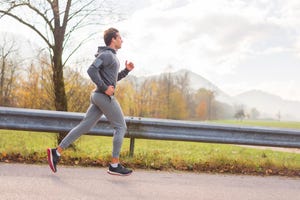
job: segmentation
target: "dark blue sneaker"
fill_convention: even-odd
[[[107,172],[112,175],[127,176],[131,174],[132,172],[132,170],[130,169],[125,168],[125,167],[120,164],[117,164],[119,165],[115,168],[110,165],[109,164],[109,168]]]
[[[57,149],[53,149],[49,148],[47,150],[47,154],[48,162],[49,166],[54,173],[57,172],[56,166],[59,161],[60,157],[57,155],[56,150]]]

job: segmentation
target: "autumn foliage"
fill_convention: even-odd
[[[223,106],[220,102],[216,101],[214,92],[203,88],[193,91],[190,87],[188,74],[184,73],[178,77],[171,73],[165,73],[158,76],[146,78],[142,81],[137,82],[135,77],[130,76],[118,83],[116,92],[116,96],[123,109],[124,114],[128,116],[149,117],[158,118],[177,119],[181,120],[185,119],[194,120],[209,120],[221,118],[225,116]],[[47,61],[46,57],[40,56],[37,62],[32,62],[24,66],[20,65],[14,65],[14,74],[2,65],[2,78],[0,82],[2,88],[7,88],[1,90],[0,97],[1,106],[5,106],[38,109],[55,110],[55,98],[52,77],[53,76],[51,66]],[[90,94],[95,87],[91,80],[85,74],[85,70],[79,70],[74,67],[66,67],[64,73],[65,88],[68,102],[68,111],[77,112],[85,112],[89,105]],[[11,63],[7,57],[2,63]]]

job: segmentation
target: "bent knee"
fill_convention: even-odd
[[[125,134],[127,130],[127,128],[126,124],[124,125],[115,127],[114,129],[117,131],[115,132],[122,135],[126,135]]]

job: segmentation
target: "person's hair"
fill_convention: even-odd
[[[107,47],[108,46],[111,44],[112,38],[116,38],[117,37],[117,33],[120,32],[115,28],[110,28],[104,31],[104,41]]]

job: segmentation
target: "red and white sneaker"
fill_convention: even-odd
[[[60,159],[60,156],[57,155],[56,150],[57,149],[53,149],[49,148],[47,150],[47,157],[49,166],[54,173],[58,171],[57,170],[56,166]]]

